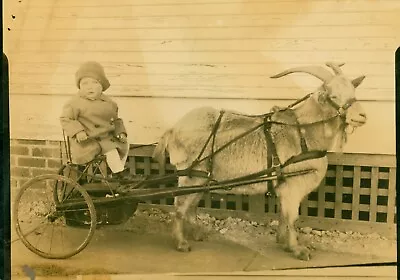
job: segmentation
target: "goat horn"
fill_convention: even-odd
[[[329,83],[334,76],[333,75],[333,74],[324,68],[320,66],[308,66],[306,67],[300,67],[292,68],[275,75],[270,77],[271,78],[279,78],[288,74],[296,72],[302,72],[310,74],[321,80],[326,83]]]
[[[339,68],[345,64],[343,63],[339,63],[327,62],[326,65],[327,66],[331,68],[334,72],[336,75],[343,74],[342,70]]]

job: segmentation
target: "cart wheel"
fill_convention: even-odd
[[[69,178],[61,175],[51,174],[35,177],[24,184],[16,197],[13,212],[13,220],[18,236],[27,248],[36,254],[43,257],[51,259],[63,259],[68,258],[82,251],[88,244],[94,233],[96,226],[96,214],[94,205],[88,193],[78,184]],[[87,226],[83,228],[75,228],[67,226],[67,216],[74,216],[75,213],[83,214],[85,218],[84,222]],[[67,205],[71,202],[75,202],[75,207]]]

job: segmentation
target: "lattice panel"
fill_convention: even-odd
[[[349,154],[340,155],[330,154],[327,174],[321,185],[302,202],[299,211],[299,215],[314,217],[389,223],[396,223],[396,173],[395,156],[385,156]],[[279,207],[277,198],[273,196],[222,195],[206,193],[200,202],[199,207],[215,209],[245,211],[262,214],[267,213],[279,213]],[[132,150],[129,159],[130,173],[147,175],[158,174],[166,174],[174,172],[174,168],[169,162],[167,157],[165,170],[160,170],[158,163],[151,159],[153,147]],[[173,205],[173,197],[149,202],[148,203]],[[173,187],[176,183],[158,186],[161,187]]]
[[[396,213],[395,202],[396,198],[395,185],[396,169],[392,167],[362,166],[336,165],[330,165],[324,181],[321,187],[315,192],[311,193],[301,206],[300,213],[302,215],[323,217],[355,220],[377,222],[396,223]]]

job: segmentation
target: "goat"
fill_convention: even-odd
[[[328,164],[326,150],[341,151],[348,136],[354,129],[366,123],[366,115],[355,96],[355,89],[364,81],[365,75],[352,80],[343,75],[341,68],[343,64],[325,63],[335,74],[320,66],[293,67],[270,78],[277,78],[296,72],[308,73],[324,83],[292,108],[276,109],[271,112],[269,122],[264,122],[267,114],[256,116],[246,115],[227,109],[222,116],[219,110],[209,107],[200,107],[189,112],[162,135],[153,153],[153,157],[161,164],[165,161],[165,153],[169,153],[171,163],[179,170],[188,168],[197,160],[202,148],[204,155],[211,155],[215,149],[225,146],[208,161],[197,161],[196,170],[201,170],[209,173],[214,181],[230,179],[265,170],[267,166],[268,149],[274,148],[276,156],[280,163],[285,162],[293,156],[302,154],[304,144],[309,151],[325,151],[325,155],[298,162],[282,167],[281,172],[294,172],[311,168],[315,171],[301,175],[277,180],[272,188],[279,199],[280,209],[280,220],[276,238],[286,251],[292,252],[296,258],[308,261],[311,257],[308,247],[298,244],[294,223],[298,218],[298,209],[303,198],[318,187],[326,174]],[[173,232],[177,250],[185,252],[192,250],[184,234],[184,222],[188,222],[193,230],[195,240],[202,240],[200,225],[196,224],[196,213],[198,204],[202,197],[202,192],[188,195],[175,197],[174,205],[176,211]],[[268,189],[266,182],[232,188],[228,193],[253,195],[266,193]],[[192,186],[206,183],[209,178],[190,176],[181,176],[178,180],[178,186]],[[217,131],[213,136],[212,143],[207,142],[216,126],[218,121]],[[274,147],[267,140],[266,133],[269,133]],[[262,123],[270,124],[268,132]],[[250,134],[245,132],[256,127]]]

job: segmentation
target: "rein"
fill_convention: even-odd
[[[201,157],[211,138],[212,132],[213,134],[214,128],[213,130],[205,144],[200,154],[186,170],[191,170],[202,161],[207,160],[214,157],[214,155],[220,152],[230,145],[234,142],[235,142],[239,139],[249,134],[263,126],[264,126],[264,123],[260,123],[260,124],[243,133],[240,134],[229,141],[223,145],[218,149],[214,151],[210,154],[202,158]],[[209,170],[208,175],[209,178],[211,175],[212,170]],[[214,138],[217,134],[213,135]],[[215,132],[216,133],[216,129]]]
[[[247,178],[255,178],[259,176],[276,172],[278,181],[284,180],[284,176],[281,172],[281,168],[291,164],[312,159],[320,158],[326,156],[327,151],[318,150],[314,151],[308,151],[304,139],[300,133],[302,152],[298,155],[294,155],[285,162],[281,163],[276,153],[275,145],[272,140],[269,130],[272,124],[283,125],[301,128],[327,122],[339,117],[343,118],[345,112],[356,100],[352,99],[343,106],[341,107],[328,97],[327,96],[328,101],[332,107],[336,108],[336,114],[328,118],[307,123],[289,123],[277,121],[274,121],[270,119],[274,112],[271,112],[259,115],[247,115],[235,113],[232,114],[243,116],[258,118],[262,117],[265,120],[261,123],[238,135],[214,151],[215,138],[223,115],[225,111],[221,110],[218,118],[209,136],[199,154],[189,167],[183,170],[178,170],[178,174],[182,176],[195,176],[207,178],[209,183],[211,181],[216,181],[212,179],[212,163],[215,155],[239,139],[244,137],[264,126],[264,132],[267,142],[272,150],[272,156],[268,154],[269,161],[272,163],[266,164],[271,167],[259,172],[245,176]],[[297,100],[279,111],[285,111],[303,102],[312,96],[313,93],[310,93],[305,96]],[[196,170],[193,168],[205,160],[209,160],[208,171]],[[202,157],[212,138],[212,143],[211,152],[209,155]],[[272,186],[268,188],[272,191]],[[237,178],[232,180],[236,181]]]
[[[201,158],[201,157],[205,150],[211,139],[211,138],[215,139],[216,134],[223,115],[226,111],[221,110],[220,114],[206,142],[198,156],[191,166],[192,167],[205,160],[211,157],[217,153],[221,151],[234,142],[241,138],[266,125],[266,121],[269,124],[275,124],[291,126],[298,127],[309,126],[321,123],[325,123],[338,117],[341,115],[339,111],[334,115],[329,118],[307,123],[288,123],[277,121],[270,120],[265,121],[254,127],[240,134],[229,141],[216,150],[211,154],[205,157]],[[279,111],[284,111],[290,109],[311,97],[313,93],[310,93],[302,98],[297,100],[291,104],[284,108]],[[268,113],[259,115],[246,115],[234,113],[232,114],[251,117],[257,118],[255,117],[264,117],[264,120],[272,116],[273,112]]]

